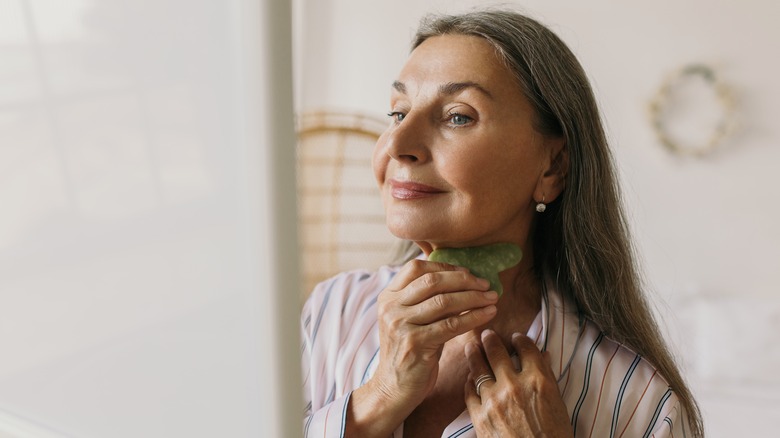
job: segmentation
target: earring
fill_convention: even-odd
[[[543,213],[546,209],[546,205],[544,202],[545,198],[544,194],[543,197],[542,201],[537,204],[536,207],[536,211],[539,213]]]

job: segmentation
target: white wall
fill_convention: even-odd
[[[210,1],[206,0],[0,0],[0,437],[216,437],[296,436],[300,433],[297,312],[298,300],[295,224],[290,22],[290,2],[257,0]]]
[[[637,243],[650,288],[667,304],[661,311],[701,400],[711,436],[727,436],[751,423],[757,437],[768,432],[770,414],[780,408],[780,380],[773,371],[780,365],[780,349],[773,340],[780,323],[780,231],[776,224],[780,223],[780,175],[775,169],[780,159],[780,127],[775,120],[780,111],[780,86],[775,75],[780,69],[780,31],[774,22],[780,15],[780,3],[766,0],[734,1],[660,1],[636,3],[601,0],[584,2],[530,0],[509,2],[550,25],[575,51],[593,81],[619,165]],[[406,57],[410,39],[420,17],[427,12],[461,10],[483,2],[458,0],[373,2],[354,0],[300,0],[304,33],[298,41],[298,110],[337,108],[381,115],[387,111],[390,85]],[[685,64],[703,62],[715,65],[720,78],[731,85],[737,94],[740,131],[715,154],[704,159],[681,159],[666,152],[655,138],[647,117],[647,105],[667,75]]]

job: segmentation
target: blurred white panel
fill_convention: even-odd
[[[696,351],[696,360],[697,376],[712,383],[709,389],[728,388],[729,384],[749,390],[751,386],[767,392],[772,390],[780,402],[780,376],[777,372],[780,367],[780,347],[777,343],[777,335],[780,331],[780,299],[736,297],[715,297],[703,299],[697,304]]]
[[[296,239],[290,229],[278,226],[294,216],[294,183],[286,187],[278,174],[293,172],[292,157],[273,151],[293,147],[291,88],[277,78],[290,77],[289,2],[265,0],[0,0],[0,437],[234,437],[283,435],[279,410],[289,408],[289,387],[299,388],[286,370],[299,368],[281,350],[298,344],[298,334],[287,326],[297,318],[298,285],[294,276]],[[285,195],[293,204],[278,203]]]
[[[678,352],[704,415],[709,437],[730,437],[740,434],[748,436],[770,436],[774,426],[774,414],[780,410],[780,381],[777,370],[780,365],[780,348],[776,341],[776,335],[780,330],[780,299],[746,292],[741,295],[715,295],[703,293],[693,285],[686,289],[679,290],[667,298],[670,307],[660,315],[667,337]]]
[[[30,49],[29,38],[30,34],[25,23],[25,16],[22,3],[17,0],[0,0],[0,49],[2,53],[3,61],[0,65],[0,109],[12,102],[23,102],[39,96],[40,88],[35,73],[35,53]]]

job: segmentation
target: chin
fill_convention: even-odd
[[[403,240],[416,241],[420,240],[420,233],[409,229],[409,227],[398,226],[394,226],[388,223],[387,227],[391,234],[398,238]]]
[[[422,241],[429,240],[432,236],[429,230],[430,226],[424,225],[413,220],[403,219],[394,220],[391,216],[387,216],[386,225],[391,234],[400,239],[412,241]]]

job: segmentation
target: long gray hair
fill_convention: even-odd
[[[487,9],[458,15],[430,16],[423,19],[412,44],[412,50],[431,37],[446,34],[472,35],[484,38],[493,45],[498,56],[513,73],[536,112],[535,128],[542,134],[564,138],[569,156],[569,168],[564,192],[539,215],[533,238],[535,267],[538,276],[575,300],[581,311],[616,341],[629,345],[658,368],[677,394],[688,414],[694,436],[703,436],[703,426],[699,408],[665,343],[642,291],[642,282],[636,265],[627,222],[623,211],[613,159],[608,146],[595,98],[585,72],[569,48],[549,29],[535,20],[513,11]],[[409,258],[419,253],[410,242],[400,253]]]

